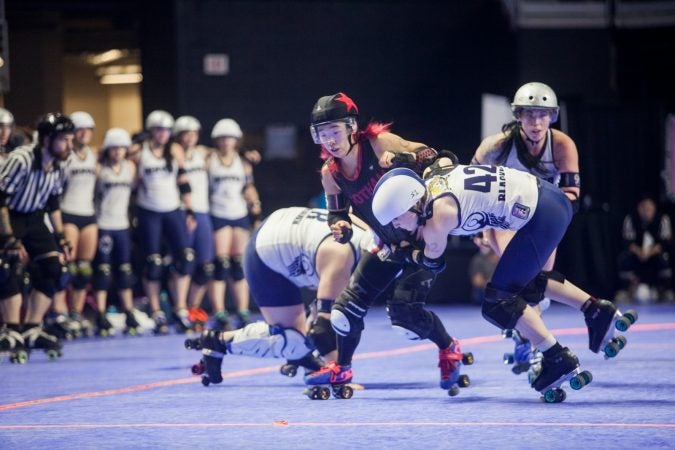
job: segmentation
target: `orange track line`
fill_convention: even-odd
[[[189,377],[121,388],[52,397],[0,405],[0,411],[45,404],[89,398],[121,394],[196,382],[201,380],[196,377]],[[383,351],[361,353],[353,359],[370,359],[412,353],[436,348],[435,344],[421,344],[415,346]],[[223,373],[223,378],[235,378],[278,371],[278,366],[268,366],[268,367]],[[659,323],[657,324],[636,324],[630,327],[630,332],[675,330],[675,323]],[[502,336],[492,335],[461,339],[462,345],[474,345],[500,341]],[[576,328],[556,329],[551,331],[557,335],[564,335],[583,334],[587,332],[585,327]]]

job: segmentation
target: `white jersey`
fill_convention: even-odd
[[[243,196],[243,190],[247,182],[247,179],[243,162],[238,154],[234,155],[234,158],[230,166],[225,166],[216,153],[213,153],[210,160],[209,169],[210,193],[210,207],[211,215],[219,218],[231,220],[238,220],[248,215],[248,208],[245,200]]]
[[[138,206],[150,211],[159,212],[167,212],[175,210],[180,207],[180,196],[177,184],[177,175],[178,167],[174,160],[171,165],[171,171],[167,171],[167,166],[165,158],[161,157],[156,157],[150,149],[146,142],[142,145],[140,160],[138,166],[139,179],[140,179],[136,201]]]
[[[94,152],[88,147],[84,148],[85,158],[80,158],[75,151],[71,152],[64,166],[66,182],[63,194],[60,201],[60,210],[65,213],[82,216],[92,216],[95,214],[94,199],[94,193],[96,182],[96,169],[97,161]]]
[[[537,166],[530,168],[526,167],[519,159],[515,139],[511,146],[506,160],[503,165],[512,168],[531,173],[539,178],[546,180],[557,186],[560,180],[560,173],[554,162],[552,148],[552,131],[548,129],[544,146]]]
[[[458,165],[447,174],[434,176],[426,180],[427,192],[427,199],[424,212],[430,213],[434,199],[448,195],[454,197],[459,207],[458,215],[459,225],[448,234],[455,235],[470,235],[487,228],[519,230],[534,216],[538,199],[538,181],[536,177],[528,173],[502,166],[470,165]]]
[[[184,163],[184,167],[187,172],[191,189],[192,210],[197,213],[209,213],[209,185],[208,174],[206,170],[206,162],[202,152],[193,150],[187,154]]]
[[[134,175],[131,162],[125,160],[121,162],[119,173],[107,165],[102,166],[97,182],[97,223],[100,229],[109,230],[121,230],[129,228],[128,210]]]
[[[264,221],[256,236],[256,251],[260,258],[269,268],[282,275],[297,286],[317,289],[319,280],[316,270],[316,254],[321,243],[326,239],[332,239],[331,232],[327,223],[328,211],[324,209],[297,207],[292,207],[275,211]],[[352,237],[349,244],[354,252],[355,264],[359,262],[362,244],[368,237],[366,231],[354,225]]]

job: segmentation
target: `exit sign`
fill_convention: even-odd
[[[206,75],[218,76],[227,75],[229,72],[229,58],[227,54],[205,54],[203,61],[203,70]]]

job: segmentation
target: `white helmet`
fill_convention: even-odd
[[[172,115],[167,112],[163,110],[154,110],[148,115],[146,119],[145,124],[146,129],[157,128],[166,128],[171,129],[174,124],[174,120]]]
[[[111,128],[106,132],[102,146],[104,149],[114,147],[124,147],[129,148],[132,144],[131,139],[129,133],[125,130],[121,128]]]
[[[95,128],[95,124],[94,120],[90,114],[86,112],[82,111],[76,111],[72,113],[69,116],[72,121],[76,129],[92,128],[91,129]]]
[[[237,122],[232,119],[226,118],[218,121],[214,126],[211,133],[211,138],[215,139],[219,137],[233,137],[238,139],[242,138],[243,134],[241,129]]]
[[[406,168],[395,168],[386,173],[378,182],[375,187],[373,196],[372,207],[373,212],[376,218],[381,225],[387,225],[393,220],[413,207],[424,195],[426,191],[426,187],[424,182],[413,170]]]
[[[187,131],[195,131],[200,132],[201,126],[199,120],[192,116],[189,116],[181,116],[177,118],[173,127],[173,134],[177,135],[182,132]]]
[[[12,113],[8,110],[4,108],[0,108],[0,124],[14,125],[14,118]]]
[[[520,87],[514,95],[514,99],[511,105],[514,116],[519,118],[521,108],[532,108],[552,110],[552,115],[551,122],[557,121],[559,109],[556,93],[546,84],[538,82],[529,82]]]

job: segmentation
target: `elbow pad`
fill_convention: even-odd
[[[179,191],[181,195],[183,195],[191,193],[191,187],[188,181],[183,183],[179,183],[178,186]]]

